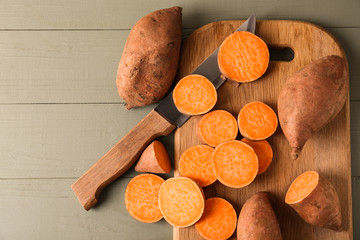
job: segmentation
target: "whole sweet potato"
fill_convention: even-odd
[[[239,215],[237,230],[237,240],[281,240],[282,238],[279,224],[270,202],[268,198],[268,194],[264,192],[260,192],[255,194],[247,200],[243,206]]]
[[[320,129],[333,119],[339,113],[343,106],[347,96],[349,80],[348,79],[348,68],[345,60],[338,56],[331,55],[322,58],[308,65],[296,73],[286,81],[280,93],[278,100],[278,111],[279,121],[282,129],[292,148],[291,158],[296,159],[305,143],[312,135],[312,134]]]
[[[159,10],[151,13],[145,16],[138,21],[131,30],[124,48],[117,72],[117,80],[116,80],[119,96],[127,103],[125,108],[129,109],[133,107],[144,106],[158,101],[163,98],[170,88],[175,77],[177,69],[181,42],[181,38],[182,16],[180,7],[173,7],[167,9]]]

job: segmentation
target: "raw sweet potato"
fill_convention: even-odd
[[[295,179],[289,188],[286,194],[285,201],[288,204],[298,213],[303,220],[312,225],[331,229],[335,231],[342,231],[341,208],[338,196],[333,186],[324,178],[315,171],[309,171],[302,174]]]
[[[313,134],[324,126],[334,118],[341,110],[346,100],[349,86],[348,73],[348,68],[345,60],[341,57],[332,55],[320,59],[308,65],[288,79],[282,88],[278,100],[278,111],[280,124],[282,129],[292,148],[291,155],[293,159],[297,158],[306,142]]]
[[[182,16],[180,7],[171,7],[173,8],[164,9],[153,12],[143,17],[135,24],[130,33],[126,42],[118,68],[116,81],[119,95],[126,103],[126,108],[129,109],[135,107],[147,105],[158,101],[163,98],[170,88],[176,75],[180,50],[182,29]]]
[[[170,160],[169,155],[164,145],[159,141],[155,140],[145,149],[135,167],[135,171],[140,172],[163,173],[169,173],[171,170],[171,164]]]
[[[177,108],[181,113],[189,115],[198,115],[206,113],[212,109],[215,105],[217,101],[217,94],[216,89],[212,83],[208,79],[201,75],[193,74],[185,77],[180,80],[175,87],[173,91],[173,97],[174,103]]]
[[[205,207],[204,212],[202,216],[199,221],[195,224],[195,228],[201,236],[207,240],[225,240],[231,237],[235,230],[236,229],[237,217],[236,213],[233,207],[229,202],[224,199],[217,197],[213,197],[215,198],[210,198],[205,201]]]
[[[281,240],[282,237],[279,224],[270,202],[268,198],[268,194],[264,192],[260,192],[255,194],[247,200],[243,206],[239,215],[237,230],[237,240]]]
[[[239,188],[244,187],[250,184],[255,178],[258,172],[258,158],[255,152],[252,147],[245,143],[237,140],[227,142],[223,143],[217,146],[212,156],[212,164],[215,175],[218,180],[225,185],[229,187],[235,188]]]
[[[158,195],[160,187],[164,180],[160,177],[156,175],[152,174],[140,174],[132,179],[128,184],[125,193],[125,205],[127,210],[130,214],[134,218],[139,221],[147,223],[151,223],[159,221],[163,217],[158,204]]]
[[[259,164],[259,166],[258,175],[266,171],[267,169],[270,165],[272,161],[273,156],[273,152],[271,147],[269,143],[265,140],[257,141],[252,141],[245,138],[244,138],[240,140],[251,146],[254,150],[258,158]]]
[[[215,147],[221,143],[231,140],[235,140],[237,136],[238,132],[238,128],[236,119],[234,118],[232,114],[224,110],[214,110],[204,115],[199,122],[198,127],[198,134],[201,140],[205,143],[213,147]]]
[[[214,149],[208,146],[204,145],[197,145],[192,147],[191,147],[183,152],[180,157],[179,164],[179,169],[180,175],[184,177],[188,177],[194,180],[202,187],[208,186],[209,185],[216,181],[216,177],[215,177],[211,163],[211,159]]]
[[[185,177],[177,177],[175,178],[171,178],[165,181],[161,186],[159,192],[159,206],[162,213],[166,221],[173,226],[178,227],[186,227],[191,225],[195,223],[199,220],[203,213],[205,204],[204,198],[204,194],[201,187],[199,187],[197,183],[189,178]]]
[[[218,62],[219,68],[223,75],[227,78],[237,82],[251,82],[261,77],[265,72],[269,63],[269,51],[267,46],[263,40],[254,34],[246,31],[238,31],[227,37],[220,46],[218,54]]]
[[[240,111],[238,116],[238,120],[239,128],[241,135],[251,140],[263,140],[269,137],[276,131],[278,124],[276,113],[269,106],[262,102],[257,101],[251,102],[245,105]]]

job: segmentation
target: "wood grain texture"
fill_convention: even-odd
[[[149,224],[140,222],[132,218],[125,208],[124,195],[126,187],[131,178],[120,178],[111,184],[111,187],[105,189],[100,199],[100,203],[89,212],[83,210],[76,198],[71,190],[70,186],[74,179],[32,179],[0,180],[0,240],[48,239],[55,240],[89,240],[116,239],[120,240],[131,239],[158,240],[169,240],[172,229],[164,219],[155,224]]]
[[[62,104],[58,105],[48,104],[27,104],[25,105],[0,105],[0,131],[1,135],[0,142],[0,178],[78,178],[94,163],[151,111],[154,106],[152,105],[139,109],[126,110],[123,104]],[[133,171],[128,171],[124,176],[131,177],[137,174]],[[170,149],[172,145],[166,145]]]
[[[0,220],[0,240],[32,239],[37,240],[41,239],[64,240],[92,240],[105,239],[128,240],[132,239],[136,240],[140,239],[147,240],[169,240],[172,236],[172,227],[164,220],[154,224],[148,224],[139,222],[132,218],[125,208],[124,197],[125,189],[131,178],[120,178],[112,183],[110,187],[104,189],[100,199],[100,203],[88,212],[83,210],[80,206],[69,186],[75,179],[16,179],[0,180],[0,211],[2,214]],[[360,200],[360,192],[355,190],[360,188],[360,177],[353,177],[352,182],[354,199]],[[354,239],[358,239],[360,232],[360,219],[359,214],[354,214]],[[354,201],[354,213],[360,212],[360,205]]]
[[[18,105],[0,105],[0,134],[5,137],[0,138],[0,178],[78,178],[98,159],[145,116],[155,105],[151,105],[140,109],[126,110],[123,104],[40,104]],[[352,176],[360,176],[360,102],[351,102],[351,122],[352,164]],[[161,138],[169,152],[171,160],[173,159],[173,134]],[[122,176],[131,177],[138,175],[132,168]]]
[[[40,32],[33,31],[9,32],[0,31],[0,79],[0,103],[106,103],[112,103],[123,102],[116,90],[116,72],[123,48],[129,31],[96,31],[56,32],[52,31]]]
[[[242,189],[233,189],[226,187],[218,182],[204,189],[207,197],[216,196],[223,197],[232,203],[238,213],[247,198],[259,191],[266,191],[270,193],[270,199],[279,221],[282,233],[284,239],[300,240],[307,239],[352,239],[352,210],[351,187],[350,130],[350,106],[348,97],[345,106],[336,118],[324,128],[313,136],[306,144],[299,159],[295,161],[290,158],[290,146],[279,128],[269,140],[274,152],[274,159],[268,170],[263,174],[257,177],[253,183]],[[336,40],[324,30],[312,24],[293,21],[258,21],[257,28],[257,34],[269,45],[282,47],[287,46],[293,49],[295,57],[291,62],[270,62],[268,70],[262,78],[250,84],[242,84],[239,88],[235,88],[229,83],[224,84],[218,91],[218,102],[215,109],[224,109],[236,116],[244,104],[256,100],[264,102],[276,110],[277,97],[282,85],[288,77],[307,64],[321,57],[332,54],[339,55],[345,57],[344,52]],[[298,217],[294,211],[283,202],[286,191],[294,178],[306,170],[317,170],[333,184],[339,195],[341,203],[344,231],[340,233],[325,229],[321,229],[308,225]],[[199,29],[191,35],[183,45],[179,71],[179,78],[189,73],[199,64],[230,34],[240,25],[243,21],[225,21],[209,24]],[[194,117],[175,132],[175,175],[178,175],[178,162],[180,154],[189,147],[200,143],[195,130],[200,117]],[[174,229],[174,239],[178,240],[193,239],[201,239],[193,226],[188,228]]]
[[[25,103],[118,103],[123,101],[119,96],[116,89],[116,71],[129,30],[107,31],[0,31],[0,104]],[[328,28],[343,45],[348,57],[350,72],[350,90],[351,100],[360,100],[360,78],[360,68],[356,67],[360,60],[360,49],[356,40],[360,38],[360,28]],[[186,37],[195,29],[184,29],[183,33]]]
[[[167,136],[177,127],[170,123],[157,112],[155,110],[151,110],[149,114],[146,116],[132,129],[123,137],[93,165],[75,182],[71,186],[74,192],[84,209],[88,210],[94,206],[98,201],[101,191],[110,183],[119,177],[129,169],[139,158],[144,149],[149,145],[151,141],[160,136]]]
[[[169,1],[159,0],[150,1],[136,0],[131,1],[121,0],[105,0],[101,1],[93,0],[79,0],[75,1],[67,0],[58,1],[54,0],[50,0],[45,2],[41,0],[2,0],[0,11],[0,29],[130,29],[138,19],[150,12],[163,8],[168,8],[176,5],[183,7],[183,26],[186,28],[196,28],[201,26],[210,22],[231,19],[245,19],[250,15],[256,12],[258,19],[292,19],[308,21],[313,21],[323,26],[341,27],[360,26],[359,5],[358,0],[348,0],[344,1],[332,0],[304,0],[300,2],[296,0],[280,1],[256,0],[230,0],[226,1],[208,0],[205,5],[203,1],[189,1],[173,0]]]

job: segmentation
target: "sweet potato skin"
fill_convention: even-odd
[[[158,101],[163,98],[170,88],[176,75],[180,50],[181,40],[182,16],[180,7],[171,7],[173,8],[164,9],[153,12],[145,16],[138,21],[131,30],[125,45],[118,68],[116,81],[119,95],[126,103],[126,108],[129,109],[133,107],[144,106]]]
[[[333,119],[341,110],[346,100],[349,87],[349,78],[348,67],[345,60],[339,56],[331,55],[322,58],[308,65],[296,73],[286,81],[279,95],[278,102],[278,111],[279,121],[282,129],[292,148],[291,158],[296,159],[305,143],[312,135],[312,134],[320,129]]]
[[[341,211],[340,202],[336,191],[332,185],[323,177],[319,174],[319,180],[318,184],[314,190],[305,198],[299,202],[291,204],[288,203],[300,216],[303,220],[312,225],[318,226],[323,228],[327,228],[331,229],[335,231],[342,231],[342,226]]]
[[[237,240],[281,240],[282,238],[279,224],[270,202],[268,198],[268,194],[264,192],[260,192],[255,194],[247,200],[243,206],[239,215],[237,230]]]
[[[140,172],[162,173],[169,173],[171,170],[171,165],[169,156],[167,151],[165,147],[160,141],[156,140],[155,140],[145,149],[137,163],[135,167],[135,171]],[[163,165],[158,162],[162,160],[163,164]],[[158,159],[158,158],[162,158],[163,159]]]

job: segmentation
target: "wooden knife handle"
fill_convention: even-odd
[[[132,166],[139,157],[142,152],[149,144],[152,140],[159,136],[165,136],[171,133],[176,127],[170,123],[158,113],[154,110],[153,110],[141,121],[126,135],[117,143],[71,186],[71,187],[84,209],[88,210],[96,204],[102,189],[121,175]]]

